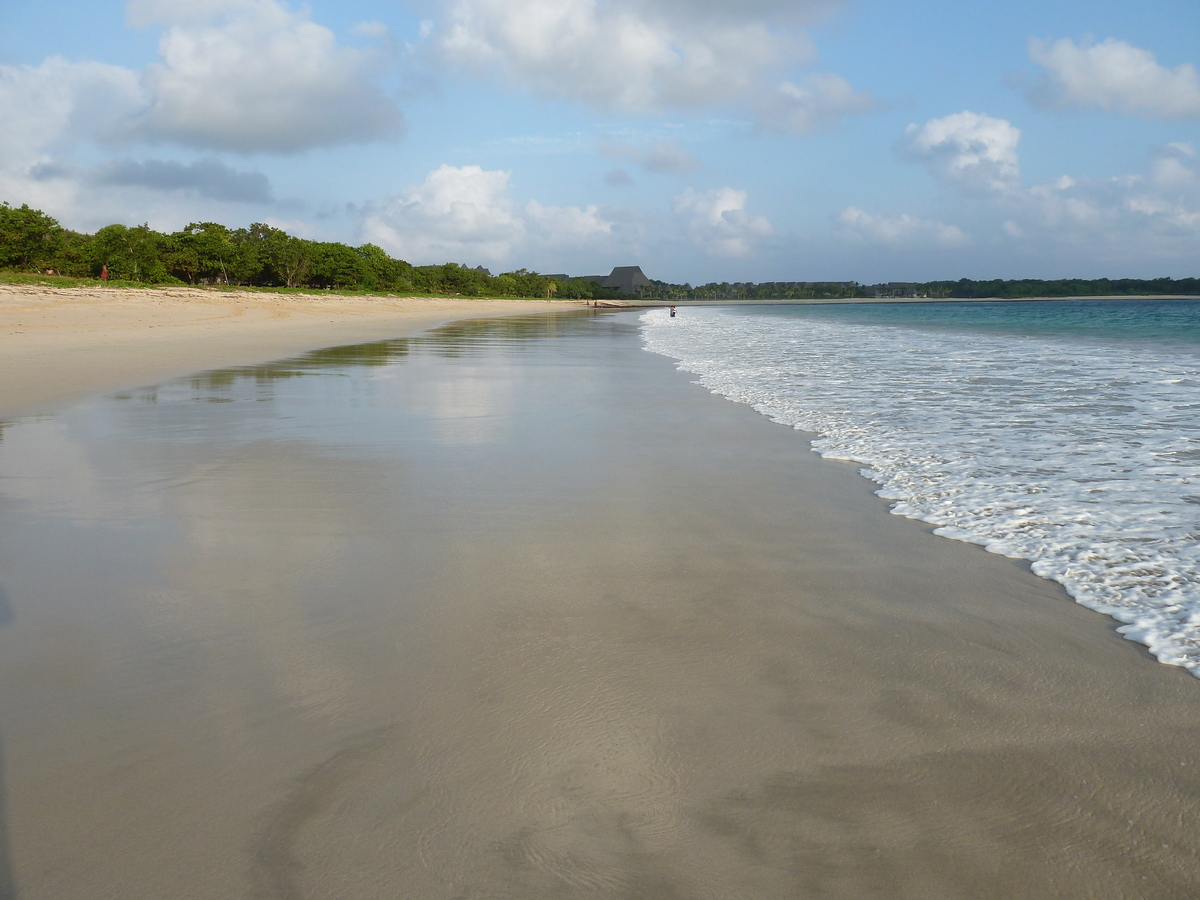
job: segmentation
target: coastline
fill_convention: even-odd
[[[660,300],[656,298],[596,301],[594,306],[613,310],[662,308],[669,306],[684,308],[697,308],[759,306],[792,306],[852,305],[877,306],[910,304],[1025,303],[1132,301],[1199,300],[1200,296],[1184,295],[1110,295],[1104,296],[1052,297],[985,297],[963,298],[950,297],[850,298],[769,298],[735,299],[730,298],[697,300],[681,299]]]
[[[64,288],[0,284],[0,417],[31,413],[94,393],[127,389],[202,370],[269,361],[324,347],[411,335],[455,319],[556,311],[582,306],[577,302],[473,298],[387,298],[313,294],[280,294],[188,288],[137,289],[119,288]]]
[[[0,701],[10,841],[20,896],[36,900],[104,893],[137,899],[201,892],[205,897],[420,896],[787,898],[1193,898],[1200,886],[1200,857],[1194,835],[1198,735],[1195,678],[1153,660],[1024,564],[933,535],[925,525],[892,515],[854,465],[818,458],[806,436],[699,388],[668,359],[642,350],[634,313],[588,317],[597,332],[571,343],[570,315],[528,339],[500,329],[491,353],[458,353],[487,330],[452,327],[405,344],[408,362],[366,379],[332,379],[368,410],[372,431],[396,426],[403,439],[341,456],[318,428],[311,443],[258,430],[239,442],[193,427],[179,447],[158,430],[154,453],[136,458],[142,426],[219,421],[237,405],[129,399],[91,402],[63,426],[41,428],[48,441],[116,421],[98,407],[146,417],[102,454],[87,455],[91,506],[73,515],[70,479],[42,507],[30,487],[0,526],[0,555],[15,614],[0,634]],[[172,525],[100,542],[104,557],[81,591],[60,559],[79,558],[104,527],[108,492],[154,502]],[[286,420],[283,394],[311,398],[304,378],[258,383],[247,374],[240,393],[219,376],[179,389],[198,399],[235,399],[257,424]],[[19,537],[32,518],[62,530],[55,541]],[[38,460],[16,422],[4,449]],[[45,463],[46,483],[62,480],[61,452]]]

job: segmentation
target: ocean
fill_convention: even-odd
[[[824,457],[860,463],[894,513],[934,525],[937,534],[1030,562],[1035,574],[1061,583],[1078,603],[1117,619],[1121,635],[1145,645],[1163,663],[1184,667],[1200,678],[1200,300],[1183,299],[857,304],[683,308],[674,320],[662,309],[641,315],[645,349],[673,358],[708,390],[752,407],[773,421],[816,434],[812,447]]]

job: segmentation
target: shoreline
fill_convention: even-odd
[[[57,899],[104,892],[125,897],[369,896],[660,897],[1055,898],[1184,900],[1197,894],[1200,853],[1189,828],[1196,791],[1195,679],[1155,661],[1022,562],[934,534],[927,524],[893,515],[855,464],[820,458],[801,433],[699,387],[668,358],[643,350],[634,314],[463,324],[404,344],[393,368],[345,371],[323,382],[237,371],[179,386],[174,398],[113,397],[5,432],[6,486],[21,502],[0,507],[0,555],[13,610],[0,635],[0,715],[5,785],[0,801],[20,896]]]
[[[985,297],[963,298],[948,297],[934,298],[923,297],[913,298],[863,298],[731,299],[656,301],[652,304],[646,303],[641,305],[658,307],[670,305],[692,307],[715,306],[778,305],[848,305],[915,304],[944,303],[975,303],[1087,301],[1142,300],[1200,300],[1200,295],[1091,295],[1067,297],[1043,296],[1019,297]]]
[[[0,283],[0,418],[30,414],[96,393],[128,389],[198,371],[269,361],[331,346],[406,336],[458,319],[558,311],[583,307],[582,302],[447,297],[443,298],[367,298],[348,295],[280,294],[189,288],[60,288]]]

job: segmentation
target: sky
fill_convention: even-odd
[[[957,0],[309,0],[39,0],[38,4],[0,0],[0,200],[41,208],[69,228],[90,232],[114,222],[171,231],[205,220],[238,227],[261,221],[310,239],[376,245],[416,265],[447,262],[583,276],[634,263],[664,281],[923,281],[941,279],[1200,276],[1200,8],[1196,0]]]

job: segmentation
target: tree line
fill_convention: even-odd
[[[1158,295],[1179,296],[1200,296],[1200,279],[1189,277],[1180,279],[1165,278],[1149,279],[1065,279],[1051,280],[1029,279],[1007,280],[1003,279],[943,281],[911,285],[916,291],[929,297],[1018,299],[1036,297],[1052,297],[1057,298],[1111,296]]]
[[[642,290],[640,296],[654,299],[673,300],[834,299],[850,299],[870,296],[862,285],[855,282],[769,282],[763,283],[741,282],[714,282],[695,287],[688,284],[675,284],[652,280],[650,285]]]
[[[836,300],[880,297],[946,299],[1005,299],[1156,295],[1173,296],[1200,296],[1200,278],[1178,279],[1015,279],[939,281],[921,283],[893,283],[869,287],[855,282],[815,282],[711,283],[696,287],[656,281],[642,291],[641,297],[665,300]]]
[[[25,204],[17,208],[4,201],[0,206],[0,269],[83,278],[101,278],[148,284],[197,284],[477,296],[556,297],[567,299],[604,299],[618,294],[584,278],[563,283],[523,269],[496,275],[455,263],[419,267],[393,257],[375,244],[352,245],[303,239],[261,222],[236,230],[213,222],[193,223],[175,233],[160,233],[145,224],[134,226],[111,224],[90,235],[64,228],[52,217]]]
[[[621,295],[589,279],[557,280],[523,269],[497,275],[451,262],[442,265],[414,266],[369,243],[354,247],[342,243],[305,240],[262,222],[234,229],[213,222],[193,223],[175,233],[158,233],[147,226],[108,225],[89,235],[64,228],[53,217],[26,205],[16,208],[5,202],[0,203],[0,270],[90,278],[100,277],[146,284],[201,284],[475,296],[556,297],[564,299],[612,299]],[[965,280],[881,285],[889,295],[955,299],[1153,295],[1200,295],[1200,278]],[[654,281],[640,292],[641,298],[662,300],[851,299],[875,296],[873,289],[854,282],[716,282],[698,286]]]

